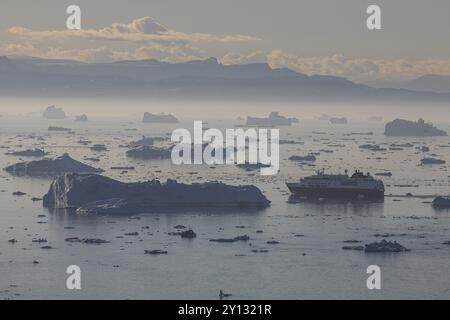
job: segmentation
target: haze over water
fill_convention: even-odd
[[[450,282],[445,272],[449,266],[449,246],[442,243],[449,240],[450,212],[433,210],[429,202],[432,198],[404,197],[407,192],[416,195],[449,195],[450,189],[447,166],[417,166],[425,155],[414,148],[426,145],[441,159],[450,161],[450,138],[389,138],[384,136],[384,124],[397,117],[414,120],[421,117],[450,133],[450,122],[444,108],[428,106],[283,104],[261,103],[194,102],[85,100],[2,100],[0,106],[0,147],[0,168],[27,159],[3,154],[9,151],[41,147],[53,157],[68,153],[75,159],[106,170],[104,175],[127,182],[169,178],[186,183],[216,180],[231,184],[253,184],[259,187],[272,202],[269,208],[256,212],[197,210],[174,213],[154,213],[135,216],[109,216],[81,215],[70,212],[51,212],[42,207],[42,202],[32,202],[30,197],[42,197],[48,190],[52,179],[16,177],[2,171],[0,182],[2,213],[0,229],[0,298],[58,298],[216,299],[220,289],[233,294],[235,299],[305,299],[313,298],[336,299],[408,298],[447,299],[450,294]],[[223,129],[246,123],[235,119],[239,116],[265,116],[271,111],[279,111],[282,115],[299,118],[300,124],[280,128],[280,139],[297,141],[303,144],[281,144],[280,149],[280,174],[262,178],[257,171],[247,172],[234,166],[173,166],[169,160],[133,160],[126,157],[124,145],[145,136],[169,137],[172,130],[180,127],[192,130],[194,120],[207,121],[206,127]],[[385,184],[387,197],[384,202],[329,203],[325,202],[290,202],[285,182],[313,174],[318,168],[334,174],[357,169],[373,173],[391,171],[393,177],[381,177]],[[396,240],[412,251],[398,254],[367,254],[363,252],[342,250],[345,240],[359,240],[363,244],[383,239],[376,234],[385,235],[387,240]],[[179,124],[145,124],[141,122],[144,111],[172,113],[180,119]],[[66,267],[73,264],[80,265],[82,272],[82,290],[66,290]],[[373,263],[382,268],[382,290],[366,290],[366,268]],[[40,114],[50,103],[64,108],[69,117],[64,120],[44,120]],[[384,147],[394,144],[413,143],[414,147],[377,152],[359,149],[365,143],[374,143]],[[198,235],[190,241],[170,234],[177,225],[191,227]],[[305,155],[311,152],[318,152],[317,161],[309,165],[301,165],[286,158],[293,155]],[[349,125],[335,125],[315,119],[324,113],[334,116],[347,116]],[[64,242],[69,237],[106,239],[111,243],[96,245]],[[230,238],[246,234],[251,238],[249,242],[221,243],[209,242],[214,238]],[[71,128],[75,133],[48,132],[49,125]],[[53,249],[40,249],[44,245],[31,242],[33,238],[46,238]],[[88,148],[95,143],[106,144],[108,152],[94,152]],[[143,250],[164,249],[169,254],[158,256],[145,255]],[[74,116],[84,113],[89,116],[89,123],[73,122]],[[111,166],[136,166],[127,172],[111,170]],[[368,122],[369,116],[382,116],[382,122]],[[76,142],[81,139],[91,140],[90,146],[82,146]],[[12,196],[15,191],[26,192],[24,196]],[[131,232],[138,232],[139,236],[126,236]],[[98,156],[99,162],[86,160]],[[350,135],[369,132],[374,135]],[[280,243],[272,245],[266,242],[274,240]],[[18,243],[8,243],[14,237]]]

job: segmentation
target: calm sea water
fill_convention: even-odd
[[[21,161],[20,157],[3,155],[8,151],[42,147],[54,157],[67,152],[74,158],[106,170],[105,175],[125,181],[173,178],[186,183],[218,180],[231,184],[254,184],[261,188],[272,203],[270,208],[256,212],[230,212],[198,211],[143,214],[137,217],[82,215],[66,212],[49,212],[38,202],[31,201],[31,197],[42,197],[50,187],[51,179],[15,177],[2,170],[0,175],[0,298],[7,299],[217,299],[220,289],[233,294],[235,299],[340,299],[407,298],[446,299],[450,297],[450,246],[441,243],[450,240],[450,212],[433,210],[429,203],[433,198],[386,197],[383,203],[290,203],[285,181],[299,179],[321,168],[332,174],[357,169],[373,173],[391,171],[393,177],[382,177],[389,195],[404,195],[409,192],[415,195],[450,194],[449,175],[446,165],[418,166],[420,159],[425,155],[414,148],[426,144],[436,156],[450,162],[450,138],[386,138],[383,134],[384,122],[377,123],[359,120],[340,126],[317,120],[301,120],[300,124],[280,130],[281,138],[300,141],[304,144],[286,144],[281,146],[281,173],[271,177],[261,177],[258,172],[247,172],[232,166],[173,166],[170,161],[137,161],[126,158],[124,144],[139,139],[142,135],[165,136],[178,127],[192,129],[192,121],[184,120],[176,125],[140,123],[139,119],[111,119],[93,118],[87,123],[76,123],[71,120],[51,121],[38,118],[17,118],[12,116],[0,118],[0,167]],[[345,240],[360,240],[364,244],[380,239],[375,234],[392,234],[387,240],[396,240],[412,251],[399,254],[366,254],[360,251],[341,250]],[[380,266],[382,273],[382,290],[366,289],[366,268],[373,264]],[[82,290],[67,290],[65,269],[70,265],[81,266]],[[393,144],[413,143],[415,147],[406,147],[402,150],[375,152],[360,149],[359,144],[376,143],[383,147]],[[314,165],[302,166],[286,159],[292,155],[305,155],[311,152],[320,152]],[[192,227],[198,237],[189,241],[169,234],[179,224]],[[111,243],[96,245],[64,242],[67,237],[85,237],[106,239]],[[80,138],[107,145],[108,152],[95,152],[77,143]],[[248,242],[224,243],[209,242],[213,238],[233,237],[246,234],[252,239]],[[207,127],[231,128],[240,122],[210,120]],[[48,125],[70,127],[76,134],[47,132]],[[153,256],[144,254],[144,250],[167,249],[168,255]],[[53,249],[42,249],[43,244],[33,243],[32,238],[46,238]],[[122,173],[109,167],[133,165],[137,169]],[[353,133],[373,131],[373,136],[349,135]],[[450,124],[438,123],[439,127],[450,132]],[[26,192],[24,196],[12,196],[15,191]],[[271,240],[279,241],[275,246],[266,243]],[[265,249],[269,251],[254,253],[253,249]],[[85,160],[97,156],[100,162]],[[125,236],[131,232],[138,232],[139,236]],[[19,241],[14,244],[7,242],[13,238]]]

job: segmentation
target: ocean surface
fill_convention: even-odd
[[[73,158],[105,170],[104,175],[124,181],[165,180],[169,178],[188,183],[216,180],[235,185],[252,184],[258,186],[272,203],[269,208],[255,212],[199,210],[171,213],[153,213],[130,216],[79,215],[73,212],[52,212],[44,208],[41,201],[32,201],[31,197],[41,197],[49,190],[51,178],[15,177],[4,171],[0,171],[0,299],[217,299],[220,289],[238,299],[450,299],[450,246],[442,243],[450,240],[450,211],[435,211],[430,204],[433,195],[450,195],[448,165],[418,166],[423,157],[431,155],[450,162],[450,138],[389,138],[384,136],[384,123],[350,118],[348,125],[335,125],[312,118],[300,120],[299,124],[280,128],[281,138],[301,143],[280,145],[281,169],[279,175],[262,177],[258,171],[248,172],[231,165],[174,166],[170,160],[134,160],[126,157],[126,144],[146,136],[169,137],[174,128],[193,129],[192,119],[180,117],[180,124],[143,124],[139,118],[111,118],[93,117],[86,123],[73,122],[73,118],[62,120],[48,120],[33,116],[5,116],[0,121],[0,168],[29,158],[5,155],[9,151],[39,147],[45,149],[51,158],[68,152]],[[380,177],[386,185],[385,202],[291,202],[285,183],[312,174],[322,168],[328,173],[341,173],[358,169],[369,173],[392,172],[392,177]],[[361,245],[383,239],[397,241],[412,251],[395,254],[370,254],[342,249],[345,240],[359,240]],[[68,265],[78,265],[81,269],[81,290],[67,290],[66,285]],[[368,265],[378,265],[381,269],[381,290],[368,290],[366,284]],[[190,240],[167,234],[176,231],[177,224],[191,227],[198,235]],[[220,129],[231,128],[244,122],[216,119],[212,117],[205,126]],[[290,155],[306,155],[311,152],[319,153],[316,162],[304,165],[288,160]],[[98,245],[65,242],[68,237],[100,238],[111,242]],[[216,243],[209,239],[234,237],[248,234],[250,242]],[[366,143],[374,143],[389,150],[376,152],[358,148]],[[447,116],[434,124],[450,133],[450,124]],[[47,131],[49,125],[71,128],[75,133]],[[95,152],[88,148],[95,143],[105,144],[109,151]],[[143,250],[166,249],[167,255],[147,255]],[[135,166],[135,171],[110,170],[114,166]],[[49,242],[38,244],[31,240],[44,237]],[[428,146],[431,152],[423,153],[415,148]],[[390,149],[391,144],[402,145],[406,143],[414,145]],[[77,142],[82,139],[92,141],[88,147]],[[22,196],[13,196],[18,190],[27,194]],[[86,158],[99,158],[97,163]],[[137,236],[124,235],[137,231]],[[275,239],[279,244],[267,244]],[[53,249],[42,249],[46,244]]]

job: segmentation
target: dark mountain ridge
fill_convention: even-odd
[[[284,100],[343,101],[423,101],[450,102],[450,94],[414,91],[402,89],[379,89],[353,82],[341,77],[318,75],[309,76],[286,68],[275,69],[264,63],[237,65],[223,65],[214,58],[180,63],[168,63],[155,60],[119,61],[104,63],[87,63],[69,60],[51,60],[27,57],[0,57],[0,96],[5,97],[36,97],[40,96],[53,97],[126,97],[192,99],[248,99],[280,101]]]

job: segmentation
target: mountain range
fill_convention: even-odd
[[[403,89],[417,91],[424,91],[440,93],[450,93],[450,76],[444,75],[439,75],[427,74],[419,77],[415,79],[402,81],[393,81],[381,80],[366,82],[367,85],[372,86],[378,88],[386,88]]]
[[[26,57],[10,57],[2,56],[0,60],[0,97],[121,97],[179,99],[249,99],[283,101],[350,101],[357,102],[370,101],[377,102],[381,101],[450,102],[450,90],[445,91],[446,86],[450,88],[450,76],[439,81],[441,90],[426,90],[435,86],[430,76],[410,82],[407,87],[376,88],[377,85],[358,84],[341,77],[321,75],[307,75],[285,68],[274,69],[265,63],[230,65],[223,65],[214,58],[178,63],[168,63],[155,60],[119,61],[104,63],[87,63],[69,60],[55,60]]]

